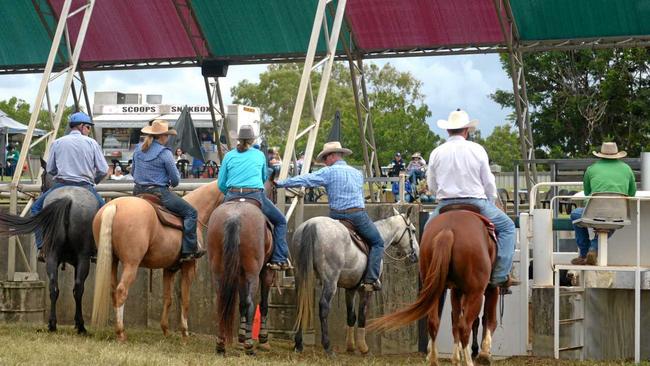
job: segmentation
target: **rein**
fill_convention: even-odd
[[[398,215],[402,218],[406,225],[406,227],[403,231],[398,240],[391,242],[384,250],[384,254],[389,258],[394,261],[402,261],[414,254],[415,250],[413,244],[413,235],[414,235],[411,231],[410,227],[410,223],[404,216],[403,214]],[[386,250],[395,243],[399,243],[407,233],[408,233],[411,252],[406,254],[400,258],[394,257]]]

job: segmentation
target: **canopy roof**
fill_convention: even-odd
[[[84,70],[187,66],[196,66],[199,56],[228,60],[231,64],[290,61],[303,58],[307,48],[318,0],[150,0],[144,1],[112,0],[96,2],[81,56],[80,68]],[[436,54],[505,52],[506,44],[494,0],[347,0],[345,36],[352,41],[352,50],[368,58]],[[650,45],[650,0],[508,0],[523,51],[585,47],[600,47]],[[51,40],[64,0],[6,1],[0,10],[0,73],[35,72],[43,68],[51,45]],[[71,40],[76,39],[81,17],[77,15],[71,19]],[[73,0],[73,10],[81,4],[81,0]],[[319,51],[324,51],[325,46],[322,40]],[[65,61],[61,52],[58,61]]]
[[[7,114],[0,110],[0,129],[6,129],[8,134],[23,134],[28,130],[28,126],[16,121],[7,115]],[[35,129],[33,134],[38,136],[42,135],[46,132],[40,129]]]

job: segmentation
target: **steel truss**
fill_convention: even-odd
[[[314,150],[322,115],[327,89],[331,76],[331,70],[336,57],[337,44],[344,16],[344,12],[347,0],[339,0],[337,5],[331,31],[329,28],[327,16],[325,12],[327,4],[333,0],[319,0],[314,21],[296,101],[289,130],[283,158],[284,163],[281,168],[280,179],[285,179],[288,175],[290,162],[295,153],[295,144],[298,138],[308,134],[308,139],[305,151],[304,162],[300,174],[307,174],[310,169]],[[288,220],[297,206],[295,224],[299,225],[303,220],[303,197],[299,195],[293,198],[291,205],[286,214]],[[309,97],[311,116],[308,127],[298,133],[307,92],[309,92]],[[319,68],[322,68],[321,79],[317,96],[314,103],[311,81],[312,73]],[[327,47],[326,56],[314,64],[318,42],[321,35],[321,28]],[[285,209],[285,190],[281,189],[278,192],[278,203],[281,209]]]
[[[47,139],[44,156],[47,156],[50,147],[56,136],[69,94],[72,89],[79,58],[92,12],[96,0],[85,0],[82,6],[70,11],[72,0],[66,0],[62,8],[57,27],[52,37],[53,41],[37,95],[32,111],[28,128],[25,135],[16,169],[10,185],[10,213],[17,214],[17,199],[20,179],[22,174],[22,169],[25,165],[29,150],[33,146],[32,141],[33,134],[44,100],[47,96],[48,108],[52,109],[48,89],[51,82],[57,78],[65,75],[61,93],[52,122],[52,128],[44,139]],[[16,237],[9,238],[7,280],[18,280],[26,278],[34,278],[38,276],[15,273],[16,250]],[[68,21],[71,17],[78,15],[83,17],[77,38],[74,44],[74,50],[72,50],[72,43],[69,38]],[[54,60],[59,52],[59,47],[65,36],[65,48],[68,65],[53,75]],[[29,262],[21,246],[18,246],[23,260],[29,272],[36,273],[36,252],[35,247],[31,246],[31,254]],[[25,215],[31,206],[31,200],[20,214]],[[36,141],[36,143],[41,142],[43,138]],[[78,104],[78,97],[74,98]],[[86,87],[82,86],[82,90]]]
[[[519,130],[521,156],[528,160],[533,160],[535,155],[532,132],[530,123],[526,85],[523,60],[523,55],[520,48],[518,33],[511,10],[509,0],[494,0],[494,2],[502,32],[507,43],[509,55],[509,60],[513,85],[517,123]],[[537,176],[536,165],[531,163],[524,163],[524,169],[527,187],[529,191],[537,183]]]
[[[204,84],[208,101],[213,126],[214,136],[218,149],[219,158],[221,162],[225,154],[221,145],[221,137],[222,131],[225,131],[225,135],[227,143],[228,149],[232,149],[232,145],[226,121],[226,113],[218,77],[212,77],[204,76]],[[199,27],[194,27],[197,23],[195,14],[189,0],[173,0],[175,8],[192,46],[198,61],[199,66],[203,63],[203,54],[207,52],[208,44]],[[216,117],[217,113],[221,118],[221,125],[220,127]],[[215,108],[215,99],[218,103],[219,109]]]

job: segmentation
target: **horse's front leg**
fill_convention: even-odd
[[[241,283],[244,283],[239,287],[240,309],[240,325],[238,337],[239,344],[244,348],[246,354],[250,355],[254,355],[255,353],[253,346],[252,335],[252,325],[255,307],[254,304],[254,295],[253,293],[257,287],[257,277],[253,280],[242,280]]]
[[[164,336],[169,336],[169,311],[171,307],[172,303],[172,284],[174,276],[174,272],[164,268],[163,275],[163,305],[160,325]]]
[[[366,318],[368,307],[369,300],[372,292],[359,291],[360,298],[358,311],[358,315],[356,335],[355,339],[357,348],[361,354],[368,354],[369,348],[366,342],[365,332]]]
[[[269,298],[269,292],[272,285],[275,274],[275,271],[267,270],[265,266],[260,274],[261,286],[260,311],[261,321],[259,336],[259,343],[258,348],[267,351],[271,349],[268,339],[268,331],[266,323],[267,321]]]
[[[75,268],[75,282],[73,290],[76,305],[75,318],[75,326],[78,334],[86,334],[87,332],[84,326],[84,322],[82,310],[82,302],[85,286],[85,281],[89,273],[90,261],[89,257],[83,255],[78,261],[77,265]]]
[[[48,330],[52,332],[57,331],[56,304],[59,295],[58,280],[58,256],[52,250],[47,257],[47,271],[49,280],[50,294],[50,314],[48,324]]]
[[[493,335],[497,325],[497,308],[499,292],[499,288],[488,286],[488,287],[485,293],[483,323],[483,333],[481,346],[481,350],[476,360],[477,363],[487,365],[491,364],[491,357],[492,335]]]
[[[181,268],[181,302],[182,300],[181,309],[181,333],[183,338],[187,338],[189,336],[188,323],[188,318],[190,302],[190,295],[191,285],[193,281],[196,271],[196,261],[191,261],[184,264]]]
[[[346,351],[349,353],[354,353],[355,349],[354,332],[356,320],[356,316],[354,308],[354,299],[356,292],[352,289],[345,289],[345,295],[347,316],[346,339]]]
[[[319,314],[321,325],[321,343],[323,347],[325,352],[328,356],[333,357],[334,353],[331,347],[329,336],[328,321],[328,317],[332,299],[335,293],[336,289],[336,281],[331,281],[327,282],[323,279],[322,292],[321,297],[319,303]]]

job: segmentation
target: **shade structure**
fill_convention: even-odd
[[[21,123],[11,118],[4,112],[0,110],[0,129],[4,130],[10,134],[23,134],[28,130],[28,126]],[[33,134],[38,136],[42,135],[46,132],[40,129],[35,129]]]
[[[299,59],[305,56],[318,0],[159,0],[135,1],[127,0],[96,1],[81,57],[80,68],[86,70],[188,66],[196,66],[199,59],[206,57],[226,60],[232,64],[284,62]],[[445,54],[456,52],[502,52],[507,50],[494,0],[348,0],[343,35],[349,42],[353,51],[366,58],[434,54],[441,49],[449,49]],[[577,41],[598,38],[600,44],[614,39],[622,46],[650,44],[650,1],[644,0],[502,0],[510,4],[521,46],[530,51],[541,41]],[[47,58],[51,40],[64,0],[2,1],[0,14],[0,73],[36,72],[41,70]],[[71,18],[71,40],[76,39],[81,17],[77,15]],[[329,27],[337,1],[333,1],[327,11]],[[325,42],[321,40],[317,53],[325,53]],[[82,0],[73,0],[73,9],[81,4]],[[56,61],[65,63],[63,52]],[[344,54],[340,44],[337,53]]]

